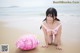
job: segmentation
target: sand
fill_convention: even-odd
[[[80,27],[80,17],[79,19],[80,16],[71,16],[65,15],[67,16],[59,15],[60,21],[61,19],[62,27],[62,37],[61,38],[62,42],[62,46],[63,50],[57,50],[55,46],[51,45],[50,44],[49,48],[43,48],[40,46],[44,44],[44,36],[42,32],[39,28],[41,24],[41,23],[45,16],[35,16],[25,17],[21,16],[23,17],[19,16],[21,17],[13,16],[9,16],[2,18],[0,18],[0,44],[8,44],[9,46],[9,53],[80,53],[80,29],[79,31]],[[35,49],[28,51],[23,51],[19,49],[17,49],[15,43],[18,38],[23,35],[25,35],[26,34],[35,34],[36,38],[40,41],[40,44]]]

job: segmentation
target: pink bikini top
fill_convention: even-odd
[[[57,34],[58,30],[61,25],[60,23],[56,28],[52,29],[47,28],[43,23],[42,26],[48,31],[46,32],[52,31],[53,34]]]

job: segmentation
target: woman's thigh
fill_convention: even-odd
[[[56,35],[54,41],[55,44],[61,43],[61,40],[58,38],[61,38]]]
[[[52,40],[51,36],[51,32],[47,32],[48,40],[50,44]]]

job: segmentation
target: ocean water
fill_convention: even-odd
[[[20,7],[16,6],[4,7],[0,7],[0,16],[29,16],[41,15],[45,15],[46,10],[50,7],[53,7],[57,9],[58,13],[58,15],[71,15],[80,16],[80,4],[53,4],[49,5],[41,7]],[[1,18],[2,17],[0,17],[0,18]]]

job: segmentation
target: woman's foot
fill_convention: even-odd
[[[57,48],[55,49],[62,50],[62,47],[57,45],[56,47]]]

